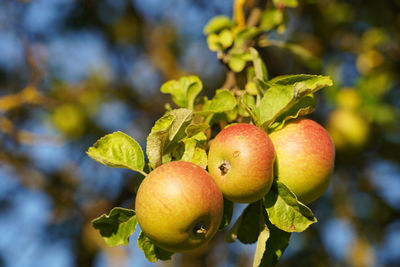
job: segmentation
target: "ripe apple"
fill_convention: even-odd
[[[190,162],[178,161],[173,161],[160,166],[154,170],[144,179],[139,188],[137,193],[135,207],[138,222],[143,232],[158,246],[163,249],[173,252],[177,252],[191,250],[198,248],[206,243],[214,236],[218,229],[222,219],[223,211],[223,200],[222,193],[213,179],[204,169]]]
[[[340,150],[352,150],[356,151],[360,149],[367,143],[369,134],[369,124],[360,114],[355,111],[344,109],[338,109],[331,113],[328,120],[327,129],[331,135],[337,149]]]
[[[239,123],[228,127],[219,132],[211,143],[208,156],[208,171],[215,180],[226,198],[232,201],[242,203],[249,203],[254,202],[260,199],[270,190],[273,179],[273,166],[275,157],[275,153],[273,145],[268,135],[262,130],[254,125],[243,123]]]
[[[301,118],[287,123],[282,129],[271,133],[270,136],[277,154],[275,173],[279,181],[286,185],[297,197],[302,202],[307,204],[319,198],[325,191],[329,184],[332,171],[334,166],[335,150],[334,145],[327,131],[315,121],[305,118]]]

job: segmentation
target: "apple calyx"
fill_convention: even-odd
[[[218,169],[219,168],[221,172],[222,177],[223,176],[226,175],[229,171],[231,167],[229,163],[230,162],[224,161],[219,165]]]
[[[202,223],[198,223],[194,226],[193,231],[194,233],[198,235],[205,235],[207,233],[207,229],[205,227],[204,229],[204,224]]]

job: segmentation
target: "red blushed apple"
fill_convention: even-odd
[[[273,143],[277,154],[275,174],[280,182],[286,185],[290,190],[294,192],[299,200],[306,204],[315,200],[321,196],[326,190],[329,184],[332,171],[334,166],[335,150],[334,145],[327,131],[315,121],[304,118],[287,122],[283,129],[274,132],[270,134],[271,139]]]
[[[190,162],[174,161],[160,166],[151,172],[144,180],[140,186],[137,193],[135,207],[138,222],[143,232],[158,246],[163,249],[174,252],[186,251],[195,249],[207,243],[214,235],[217,231],[221,222],[223,213],[223,200],[222,193],[213,179],[204,169]]]
[[[260,199],[270,190],[273,179],[273,167],[275,156],[274,147],[268,135],[261,129],[253,125],[244,123],[240,123],[228,127],[219,132],[212,142],[210,146],[208,157],[208,169],[211,175],[215,180],[226,198],[232,201],[242,203],[249,203],[254,202]]]

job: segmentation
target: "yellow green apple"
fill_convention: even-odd
[[[336,96],[337,105],[342,109],[348,109],[355,110],[360,107],[361,103],[361,97],[359,93],[356,89],[352,88],[344,88],[338,92]]]
[[[315,121],[304,118],[290,121],[281,129],[271,133],[270,137],[272,141],[277,155],[275,173],[279,181],[286,185],[297,197],[302,202],[307,204],[319,198],[326,190],[329,184],[334,165],[335,151],[334,145],[327,131]]]
[[[329,117],[327,125],[327,128],[338,150],[356,150],[361,149],[365,145],[368,140],[369,132],[369,123],[360,114],[355,111],[346,109],[339,109],[332,112]]]

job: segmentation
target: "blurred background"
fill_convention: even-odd
[[[227,69],[208,48],[202,30],[209,19],[216,15],[232,15],[233,1],[165,0],[0,0],[0,266],[199,266],[251,266],[255,245],[224,244],[224,233],[220,233],[208,247],[199,252],[175,255],[172,261],[150,264],[136,245],[138,230],[134,234],[128,247],[109,248],[90,224],[91,220],[110,210],[114,206],[133,208],[138,176],[134,172],[106,167],[90,159],[85,152],[101,136],[117,130],[127,133],[145,147],[146,137],[155,121],[165,112],[164,105],[172,100],[158,91],[162,83],[189,74],[199,75],[205,87],[203,94],[210,95],[224,83]],[[311,116],[329,129],[337,149],[336,167],[328,193],[310,206],[319,222],[303,233],[293,234],[279,266],[400,266],[400,0],[303,0],[296,9],[288,9],[286,31],[270,31],[269,39],[294,45],[258,47],[266,63],[270,77],[283,74],[308,73],[329,75],[336,81],[334,86],[317,93],[317,109]],[[249,0],[246,7],[249,11],[257,1]],[[238,216],[243,207],[238,204],[234,217]]]

